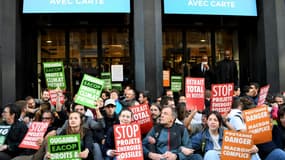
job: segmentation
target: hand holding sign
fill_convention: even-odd
[[[3,151],[7,149],[8,147],[8,146],[4,144],[5,145],[0,145],[0,151]]]

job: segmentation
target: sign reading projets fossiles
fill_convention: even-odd
[[[104,81],[89,75],[85,74],[84,75],[81,84],[75,99],[75,102],[91,108],[95,108],[95,102],[100,96],[104,85]]]
[[[213,84],[212,87],[212,91],[211,100],[212,98],[211,105],[211,110],[215,110],[221,113],[225,113],[229,111],[231,109],[233,97],[234,88],[234,84],[232,83],[226,83],[224,84]]]
[[[39,149],[40,147],[37,142],[40,138],[43,138],[45,133],[47,129],[49,124],[46,122],[32,122],[32,123],[29,128],[29,129],[24,138],[20,144],[19,147],[22,148]]]
[[[64,69],[63,64],[62,62],[44,62],[43,65],[45,75],[45,79],[47,84],[47,88],[50,89],[54,89],[59,88],[63,90],[66,88],[65,77]]]
[[[65,159],[74,160],[81,160],[81,158],[79,158],[79,154],[81,150],[80,139],[80,135],[78,134],[74,134],[72,135],[66,135],[58,136],[60,135],[54,136],[52,136],[48,137],[48,152],[50,153],[51,157],[50,159],[53,160],[67,160]]]
[[[133,123],[134,124],[122,125],[114,125],[114,140],[115,138],[116,151],[120,154],[115,158],[118,160],[143,160],[142,144],[141,137],[140,127],[139,124]]]

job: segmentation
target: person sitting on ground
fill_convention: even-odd
[[[192,149],[191,142],[189,135],[186,128],[182,125],[175,123],[175,119],[177,118],[177,114],[174,108],[167,106],[162,109],[160,120],[160,125],[154,126],[143,140],[143,147],[144,157],[150,159],[154,160],[159,159],[165,159],[174,160],[178,159],[189,160],[202,160],[201,156],[197,154],[194,154],[194,150]]]

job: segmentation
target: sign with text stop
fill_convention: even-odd
[[[228,83],[224,84],[213,84],[212,87],[211,104],[211,110],[215,110],[221,113],[225,113],[229,111],[230,111],[232,104],[234,89],[234,84],[232,83]]]

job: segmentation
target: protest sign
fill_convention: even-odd
[[[174,92],[178,92],[182,90],[182,76],[171,76],[171,90]]]
[[[141,134],[139,124],[133,123],[132,124],[126,125],[114,125],[114,135],[116,150],[119,154],[116,158],[118,160],[143,160],[143,154],[142,147]]]
[[[104,89],[108,89],[106,90],[112,89],[112,86],[111,81],[112,83],[111,78],[111,73],[109,72],[102,72],[101,74],[101,78],[104,82]]]
[[[54,89],[56,90],[49,90],[49,92],[51,104],[56,105],[57,98],[59,95],[59,101],[62,105],[64,102],[64,96],[62,90]]]
[[[148,132],[152,127],[153,124],[152,123],[151,113],[148,105],[146,104],[140,104],[142,105],[138,105],[130,107],[128,108],[132,111],[133,115],[133,120],[134,122],[139,124],[140,125],[140,129],[142,134],[148,133]]]
[[[258,105],[257,103],[258,106],[264,104],[265,101],[270,87],[270,85],[266,85],[266,86],[260,88],[260,90],[258,100]]]
[[[36,150],[40,148],[40,147],[37,143],[37,141],[41,138],[43,138],[45,133],[47,129],[49,124],[46,122],[32,122],[28,130],[28,131],[19,146],[21,148],[25,148],[36,149]]]
[[[44,62],[43,65],[44,70],[45,78],[47,84],[47,88],[50,89],[54,89],[59,88],[64,90],[66,88],[65,77],[64,69],[63,64],[62,62]]]
[[[215,110],[221,113],[222,114],[227,112],[231,109],[233,97],[234,89],[234,84],[232,83],[228,83],[224,84],[214,84],[212,85],[211,106],[211,110]]]
[[[112,89],[116,89],[118,91],[122,91],[122,84],[120,83],[112,83]]]
[[[102,90],[104,85],[104,81],[101,80],[92,76],[85,74],[84,75],[81,84],[75,99],[75,102],[91,108],[95,108],[95,102],[101,95]]]
[[[187,110],[189,110],[196,109],[201,111],[204,110],[204,105],[205,97],[204,99],[205,91],[205,85],[204,83],[205,79],[203,78],[198,78],[186,77],[185,82],[185,88],[186,104]]]
[[[248,132],[253,134],[253,136],[254,144],[258,144],[268,142],[272,140],[272,131],[270,123],[271,123],[270,118],[270,117],[267,106],[259,106],[261,107],[251,108],[253,109],[244,110],[243,113],[244,118],[247,128],[247,130]]]
[[[223,140],[221,154],[221,160],[226,160],[230,159],[239,160],[250,160],[251,157],[249,151],[252,148],[253,144],[252,138],[252,134],[251,134],[244,132],[239,132],[227,130],[224,130]]]
[[[111,73],[112,81],[115,81],[113,82],[117,81],[121,82],[124,81],[123,72],[123,65],[111,65]]]
[[[80,135],[79,134],[75,134],[73,135],[64,135],[58,136],[60,135],[54,136],[52,136],[48,137],[48,152],[50,153],[51,157],[50,159],[53,160],[64,160],[68,159],[71,160],[79,160],[82,158],[79,158],[79,154],[81,151],[80,139]]]
[[[9,125],[0,125],[0,145],[5,143],[6,138],[9,132],[11,126]]]
[[[170,85],[170,71],[168,70],[163,70],[163,87],[169,87]]]

